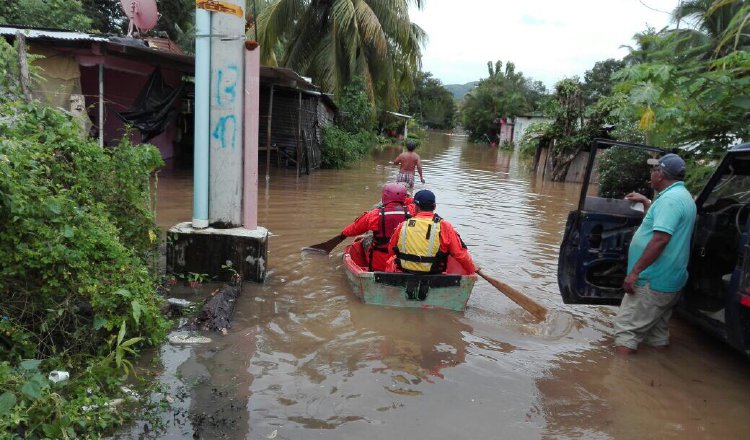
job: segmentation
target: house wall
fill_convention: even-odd
[[[589,157],[589,151],[581,151],[572,161],[566,175],[565,182],[578,183],[582,183],[585,174],[585,170]],[[549,149],[546,147],[540,147],[537,151],[534,167],[535,173],[538,178],[542,178],[546,180],[550,180],[552,175],[552,165],[549,156]],[[598,184],[598,154],[594,163],[594,167],[590,181],[591,184]]]
[[[113,112],[127,110],[135,101],[142,89],[146,84],[155,67],[142,63],[130,63],[139,70],[132,69],[127,71],[104,67],[104,145],[114,145],[125,135],[125,123]],[[81,89],[86,99],[86,103],[92,123],[98,124],[99,80],[98,66],[81,66]],[[174,143],[177,137],[176,115],[163,132],[148,141],[159,149],[163,159],[173,158],[175,152]],[[178,87],[181,81],[181,76],[180,72],[162,69],[163,80],[172,87]],[[142,143],[142,138],[138,130],[133,130],[130,134],[131,141],[135,143]]]
[[[298,141],[300,124],[300,112],[299,91],[275,86],[273,96],[273,104],[271,122],[271,146],[278,156],[273,162],[285,166],[296,166]],[[301,127],[304,137],[299,144],[304,149],[302,153],[306,155],[301,158],[301,169],[306,171],[320,167],[322,137],[321,128],[324,123],[333,119],[332,111],[325,106],[317,95],[302,92]],[[269,121],[268,115],[270,95],[270,84],[261,86],[260,99],[259,148],[264,149],[268,141],[267,129]]]
[[[515,118],[514,123],[514,133],[513,138],[514,142],[518,143],[520,141],[528,127],[532,123],[542,121],[547,121],[551,120],[547,118],[528,116],[520,116]]]

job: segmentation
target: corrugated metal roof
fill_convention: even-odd
[[[77,41],[93,41],[104,42],[109,41],[107,37],[101,36],[97,36],[85,33],[69,31],[35,29],[28,29],[17,27],[0,26],[0,35],[15,35],[17,31],[21,32],[28,38],[44,38]]]

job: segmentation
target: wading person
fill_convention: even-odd
[[[669,344],[668,321],[681,291],[688,279],[687,269],[691,236],[696,215],[696,208],[693,198],[684,185],[685,162],[675,154],[668,154],[658,159],[649,159],[648,164],[653,166],[650,179],[651,186],[658,193],[653,202],[643,195],[631,192],[625,199],[642,203],[646,212],[642,223],[633,236],[628,252],[628,272],[623,284],[625,294],[614,322],[616,352],[620,354],[634,353],[642,342],[659,349],[666,349]]]
[[[386,271],[393,272],[428,273],[443,273],[446,269],[447,259],[449,255],[456,259],[468,274],[474,274],[476,269],[465,245],[451,224],[434,213],[436,206],[434,193],[428,190],[420,190],[414,195],[415,215],[402,223],[395,229],[388,245],[390,255]]]
[[[423,175],[420,156],[413,151],[416,149],[416,142],[412,141],[408,141],[406,144],[407,151],[400,154],[392,163],[400,166],[396,181],[398,182],[402,182],[410,189],[414,187],[415,171],[415,168],[419,174],[421,182],[426,183]]]
[[[372,236],[364,238],[363,247],[368,258],[370,271],[384,271],[388,257],[388,250],[387,246],[394,230],[399,224],[411,216],[414,210],[413,206],[406,204],[406,187],[400,183],[389,183],[383,186],[381,201],[379,206],[363,214],[352,223],[344,228],[340,234],[342,238],[357,236],[372,230]]]

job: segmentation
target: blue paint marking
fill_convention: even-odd
[[[221,148],[226,150],[227,144],[227,134],[228,136],[227,124],[231,121],[231,148],[235,150],[236,144],[237,120],[235,115],[227,115],[220,118],[219,119],[215,128],[212,134],[213,137],[221,142]]]
[[[237,94],[237,86],[239,75],[239,70],[237,66],[233,65],[229,65],[224,69],[218,69],[216,73],[216,101],[218,106],[230,105],[236,100]]]

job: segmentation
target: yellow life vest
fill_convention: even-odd
[[[396,264],[402,270],[407,272],[428,273],[439,273],[444,270],[445,254],[440,251],[440,217],[435,214],[433,218],[419,217],[410,218],[403,223],[395,251],[396,255]]]

